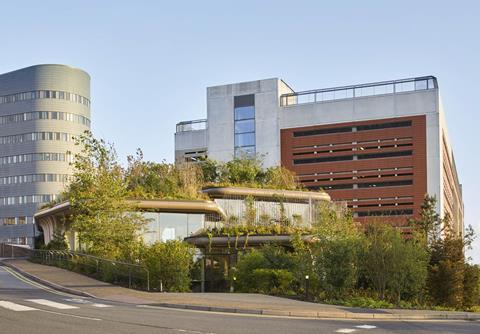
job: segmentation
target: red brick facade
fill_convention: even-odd
[[[426,116],[414,116],[397,118],[285,129],[281,129],[281,160],[283,166],[295,172],[305,187],[312,189],[324,188],[334,200],[343,200],[352,209],[356,221],[361,222],[383,216],[396,225],[404,225],[407,219],[417,215],[427,190],[426,153]]]

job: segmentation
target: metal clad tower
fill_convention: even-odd
[[[65,188],[72,173],[70,163],[74,154],[78,149],[74,144],[73,138],[90,129],[90,76],[82,70],[63,65],[37,65],[0,75],[0,241],[32,245],[35,232],[33,221],[33,215],[40,206],[55,199]]]

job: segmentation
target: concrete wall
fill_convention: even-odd
[[[175,160],[177,163],[184,162],[186,154],[189,156],[189,152],[207,151],[207,129],[201,130],[196,130],[180,132],[175,133]]]
[[[264,158],[265,167],[275,165],[280,154],[279,129],[279,78],[268,79],[220,86],[208,87],[207,90],[208,146],[208,156],[214,160],[223,161],[230,161],[234,156],[234,96],[255,94],[255,121],[256,153]],[[282,85],[282,91],[286,89]]]
[[[62,65],[38,65],[0,75],[0,96],[32,91],[46,90],[67,92],[80,95],[90,100],[90,78],[88,74],[81,70]],[[78,102],[51,98],[41,98],[0,104],[0,116],[40,111],[57,112],[65,112],[90,118],[90,106]],[[6,136],[39,132],[58,132],[79,135],[90,128],[86,125],[66,120],[48,119],[37,119],[5,124],[0,124],[0,136]],[[0,144],[0,157],[22,154],[43,153],[65,153],[69,151],[74,153],[78,150],[73,141],[48,140],[8,144]],[[71,174],[72,171],[68,161],[36,161],[32,162],[0,165],[0,177],[35,174]],[[31,183],[0,185],[0,197],[35,195],[56,195],[65,189],[65,182],[33,182]],[[32,216],[42,203],[0,206],[0,218],[11,217],[29,217],[27,222],[32,223]],[[0,238],[23,237],[32,238],[34,231],[33,226],[18,225],[16,226],[0,226]]]

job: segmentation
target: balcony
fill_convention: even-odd
[[[183,121],[176,124],[176,133],[187,132],[201,130],[205,130],[207,127],[207,120],[205,119],[198,119],[200,120]]]
[[[422,77],[365,84],[306,91],[284,94],[280,98],[280,102],[282,107],[310,103],[315,103],[360,97],[364,97],[407,92],[429,90],[438,88],[436,77],[430,76]]]

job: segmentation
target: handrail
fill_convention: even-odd
[[[138,264],[106,259],[87,254],[65,250],[44,250],[36,249],[32,251],[31,260],[39,262],[43,264],[52,265],[83,273],[101,280],[128,286],[128,288],[135,288],[150,291],[150,273],[147,267]],[[105,279],[108,275],[113,275],[113,279]],[[142,272],[147,276],[144,279]],[[83,261],[78,261],[78,259],[83,259]],[[120,279],[122,277],[125,279]]]
[[[176,133],[192,131],[201,130],[205,130],[207,126],[207,120],[205,119],[199,119],[197,120],[183,121],[176,124]]]
[[[309,103],[314,103],[351,98],[408,92],[413,91],[428,90],[438,88],[437,79],[433,76],[420,77],[404,79],[361,84],[328,88],[304,91],[284,94],[280,96],[280,102],[281,106],[288,106]]]

